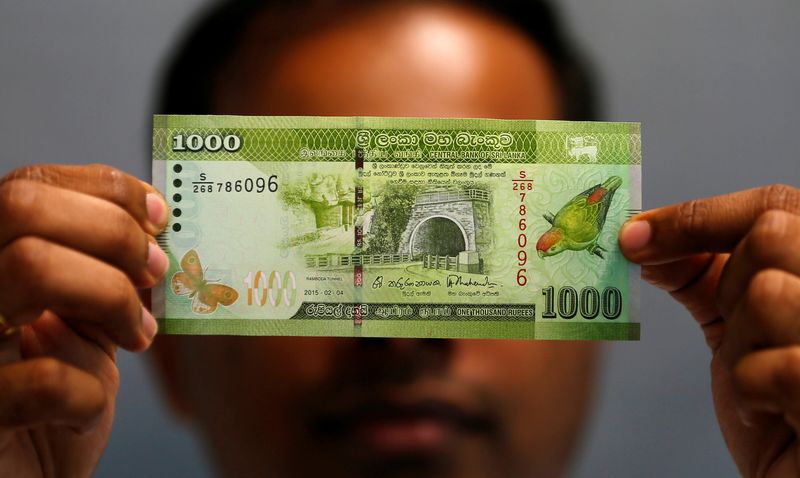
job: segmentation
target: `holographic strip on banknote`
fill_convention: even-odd
[[[617,238],[622,223],[641,210],[641,140],[639,123],[392,118],[185,116],[154,116],[153,181],[170,203],[172,215],[167,231],[157,239],[171,261],[165,282],[154,289],[153,308],[163,334],[297,335],[324,336],[638,340],[636,274],[618,251]]]

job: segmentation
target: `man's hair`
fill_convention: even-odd
[[[212,114],[212,98],[219,74],[234,55],[244,31],[258,14],[268,9],[275,10],[285,5],[295,11],[306,5],[312,9],[317,2],[306,0],[298,0],[285,3],[279,0],[225,0],[215,4],[199,16],[167,64],[157,105],[159,114]],[[460,4],[488,12],[518,28],[542,49],[554,68],[561,96],[560,101],[565,120],[596,120],[598,112],[597,97],[587,64],[565,32],[553,8],[544,0],[451,0],[445,3]],[[358,0],[334,0],[325,4],[329,7],[331,3],[342,6],[375,5],[376,1]]]

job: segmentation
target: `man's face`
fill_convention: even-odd
[[[220,469],[227,476],[450,476],[465,477],[556,476],[563,473],[583,419],[596,357],[592,343],[473,340],[423,340],[251,337],[159,337],[156,353],[174,405],[199,428]],[[218,114],[287,115],[477,117],[521,119],[554,119],[560,115],[552,71],[542,52],[519,32],[480,13],[451,6],[384,5],[364,11],[340,12],[329,21],[315,22],[313,32],[279,39],[270,34],[282,21],[267,12],[252,22],[233,60],[220,78],[214,104]]]

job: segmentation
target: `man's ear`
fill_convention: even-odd
[[[162,391],[166,396],[170,408],[181,420],[190,421],[194,418],[194,412],[188,399],[187,391],[185,385],[185,376],[183,372],[180,359],[181,337],[174,336],[157,335],[147,355],[151,366],[154,371]]]

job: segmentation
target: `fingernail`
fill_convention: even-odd
[[[167,206],[161,197],[155,193],[148,193],[146,196],[146,204],[149,221],[154,225],[159,228],[163,227],[167,221]]]
[[[148,245],[147,269],[149,274],[155,279],[160,280],[167,270],[168,264],[167,258],[165,254],[157,244],[150,242]]]
[[[151,313],[142,305],[142,324],[143,332],[148,340],[152,340],[155,336],[157,332],[158,328],[157,322]]]
[[[619,238],[620,246],[623,251],[628,253],[640,251],[647,245],[651,238],[652,234],[652,229],[648,221],[644,220],[638,220],[623,225]]]

